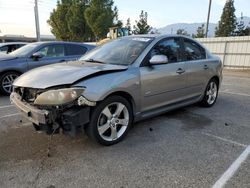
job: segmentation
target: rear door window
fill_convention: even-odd
[[[206,59],[206,54],[205,49],[203,49],[200,45],[193,41],[186,39],[184,39],[184,54],[187,61],[196,60]]]
[[[87,50],[87,48],[83,46],[71,44],[67,44],[65,45],[66,47],[66,56],[81,56],[85,54]]]
[[[14,51],[18,48],[17,45],[10,45],[8,51],[8,53],[10,53]]]

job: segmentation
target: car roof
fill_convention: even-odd
[[[0,46],[12,45],[19,44],[29,44],[26,42],[7,42],[5,43],[0,43]]]
[[[172,34],[146,34],[144,35],[132,35],[124,37],[122,38],[140,38],[138,37],[144,38],[142,37],[147,38],[153,38],[154,40],[158,40],[158,41],[165,38],[177,37],[178,38],[184,38],[188,39],[197,43],[205,49],[207,50],[207,48],[200,42],[193,38],[189,36],[182,35]]]
[[[183,35],[171,34],[145,34],[141,35],[131,35],[126,37],[129,38],[139,38],[137,37],[144,38],[142,37],[149,38],[153,38],[158,39],[170,37],[186,38],[194,40],[194,39],[188,36]]]
[[[41,42],[34,42],[34,44],[73,44],[77,45],[93,47],[95,45],[92,45],[80,42],[72,42],[58,41],[43,41]]]

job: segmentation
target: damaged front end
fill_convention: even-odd
[[[36,130],[46,132],[47,134],[51,134],[58,133],[62,130],[62,132],[69,135],[74,136],[80,131],[82,130],[83,126],[89,122],[90,116],[90,110],[91,106],[95,106],[96,103],[88,100],[84,97],[82,95],[84,88],[66,88],[62,89],[58,88],[47,90],[41,90],[37,89],[16,87],[10,97],[11,101],[19,110],[23,116],[33,123]]]

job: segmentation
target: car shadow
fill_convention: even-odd
[[[15,160],[13,161],[28,160],[38,160],[47,156],[48,147],[52,148],[50,152],[52,158],[65,159],[69,153],[71,155],[77,152],[82,154],[92,152],[96,152],[96,150],[104,151],[112,149],[114,150],[128,147],[132,147],[141,143],[145,142],[145,139],[149,142],[157,141],[157,139],[162,139],[157,136],[162,130],[166,132],[171,128],[184,130],[185,131],[190,131],[196,129],[202,129],[211,124],[213,121],[205,116],[193,113],[189,108],[195,107],[193,106],[172,111],[156,117],[139,122],[134,124],[128,135],[123,142],[111,147],[104,147],[90,140],[84,132],[80,133],[75,137],[66,136],[62,134],[54,135],[49,147],[49,136],[44,133],[38,133],[34,130],[32,125],[22,127],[21,124],[16,128],[12,128],[4,132],[0,132],[1,143],[0,144],[0,163]],[[173,122],[178,121],[181,126],[179,127],[168,122]],[[155,132],[154,136],[150,136],[152,132]]]

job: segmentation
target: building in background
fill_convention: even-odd
[[[7,42],[35,42],[37,41],[36,37],[27,37],[23,35],[2,35],[4,36],[0,36],[0,43]],[[41,41],[54,41],[56,40],[54,36],[52,35],[41,35]]]

